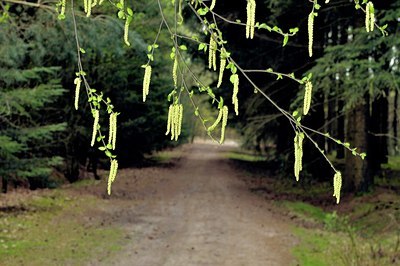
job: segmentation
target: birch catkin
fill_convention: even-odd
[[[214,8],[216,3],[216,0],[212,0],[209,10],[210,8],[211,12]]]
[[[145,72],[143,82],[143,102],[147,101],[146,100],[147,95],[149,94],[149,90],[151,79],[152,67],[149,65],[148,64],[145,68]]]
[[[312,57],[313,55],[313,42],[314,20],[314,12],[311,12],[308,17],[308,45],[309,57]]]
[[[313,87],[311,82],[309,81],[307,81],[305,85],[304,103],[303,104],[303,114],[306,115],[307,115],[310,109],[312,98],[312,91]]]
[[[217,87],[218,89],[221,85],[223,80],[223,76],[226,65],[226,51],[223,47],[221,50],[220,59],[220,66],[218,82]]]
[[[168,118],[166,135],[171,134],[171,140],[173,140],[177,141],[179,136],[180,136],[181,132],[183,117],[183,105],[181,104],[171,104],[169,108]]]
[[[337,198],[336,199],[337,204],[339,204],[340,200],[341,189],[342,183],[342,176],[340,172],[338,171],[337,171],[334,176],[333,184],[334,186],[334,192],[333,196]]]
[[[112,184],[114,181],[116,177],[118,169],[118,161],[114,159],[112,160],[111,161],[110,170],[108,180],[108,184],[107,189],[108,195],[111,195],[111,188]]]
[[[74,104],[75,110],[78,110],[79,102],[80,89],[81,85],[81,80],[82,82],[81,78],[75,78],[74,83],[76,85],[75,92],[75,99]]]
[[[256,4],[255,0],[248,0],[247,3],[246,10],[247,14],[246,31],[246,38],[250,38],[252,39],[254,38],[255,24],[255,14]]]
[[[302,163],[303,151],[303,147],[304,133],[296,131],[296,135],[294,139],[294,148],[295,156],[294,171],[296,179],[296,181],[299,181],[299,176],[300,172],[302,169]]]
[[[208,132],[212,132],[217,127],[220,122],[222,118],[223,110],[223,108],[222,108],[218,110],[220,111],[219,112],[217,118],[213,124],[207,129]]]
[[[172,74],[174,86],[177,87],[178,79],[177,73],[178,65],[178,61],[176,56],[175,55],[173,66]]]
[[[232,102],[234,105],[235,114],[238,115],[239,113],[238,105],[239,105],[238,101],[238,97],[237,97],[239,90],[239,76],[237,74],[233,74],[235,75],[232,75],[233,83],[234,88],[233,86]]]
[[[220,144],[222,144],[224,142],[225,138],[225,133],[227,124],[228,116],[229,111],[227,106],[223,106],[222,111],[222,122],[221,129]]]
[[[111,145],[113,150],[115,150],[116,144],[117,125],[117,113],[111,113],[109,117],[109,133],[108,144],[110,144]]]
[[[375,16],[374,11],[374,7],[372,2],[368,2],[366,6],[366,11],[365,24],[366,30],[367,32],[371,32],[374,30]]]
[[[216,65],[216,56],[217,44],[214,38],[213,34],[210,35],[209,50],[209,56],[208,61],[209,69],[213,68],[213,69],[215,72],[217,68]]]
[[[96,138],[96,136],[99,123],[99,110],[97,109],[96,108],[93,112],[94,121],[93,126],[92,137],[91,141],[91,145],[93,148]]]
[[[169,107],[168,114],[167,129],[167,130],[165,134],[166,135],[170,134],[171,130],[172,119],[174,118],[172,118],[173,112],[173,105],[170,105]]]
[[[130,19],[129,21],[128,16],[125,20],[124,31],[124,41],[127,46],[130,46],[129,37],[129,29]]]

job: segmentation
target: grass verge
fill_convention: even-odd
[[[87,263],[92,257],[105,258],[111,253],[119,249],[117,243],[123,236],[123,232],[119,229],[109,226],[101,226],[98,221],[91,221],[90,214],[85,215],[88,210],[96,205],[99,199],[85,195],[78,197],[69,197],[65,191],[57,190],[42,195],[33,197],[22,205],[13,207],[12,211],[0,212],[0,265],[81,265]]]

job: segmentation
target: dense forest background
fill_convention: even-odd
[[[384,38],[378,30],[371,33],[365,32],[364,14],[355,9],[353,1],[331,1],[329,5],[323,5],[315,22],[315,56],[309,59],[307,51],[307,16],[311,7],[309,2],[268,0],[258,3],[256,19],[286,29],[297,27],[301,30],[283,49],[281,36],[258,30],[254,41],[238,37],[238,27],[217,18],[217,23],[228,40],[227,46],[238,63],[246,69],[273,69],[283,73],[293,73],[297,76],[304,76],[311,72],[315,88],[311,113],[304,121],[305,125],[330,135],[367,153],[367,160],[361,160],[329,139],[316,135],[312,136],[344,174],[345,190],[349,192],[367,192],[373,188],[374,179],[382,175],[382,165],[394,164],[399,153],[399,34],[400,1],[375,2],[377,23],[388,25],[389,36]],[[81,97],[79,111],[73,110],[74,88],[73,82],[77,64],[71,15],[60,22],[51,5],[37,6],[15,4],[11,1],[3,1],[0,37],[1,48],[0,59],[1,108],[0,113],[0,173],[3,193],[11,182],[15,186],[28,186],[32,189],[57,186],[65,180],[74,182],[82,178],[86,168],[107,168],[106,161],[98,150],[89,146],[92,120],[86,99]],[[130,29],[131,48],[123,45],[123,23],[117,19],[112,8],[106,4],[96,9],[93,17],[87,18],[78,12],[77,18],[79,37],[86,52],[82,58],[90,84],[112,99],[119,116],[117,153],[123,167],[143,164],[145,154],[174,145],[165,135],[168,104],[167,97],[172,86],[169,35],[162,31],[158,43],[149,100],[145,105],[141,100],[143,72],[141,66],[147,61],[146,50],[156,36],[160,21],[156,1],[127,1],[127,6],[132,6],[135,13]],[[258,94],[254,94],[251,85],[242,82],[240,93],[240,116],[230,118],[230,125],[239,132],[246,147],[267,157],[278,176],[292,178],[294,132],[286,119]],[[264,73],[250,75],[257,85],[283,108],[291,112],[300,106],[303,94],[297,83],[286,80],[278,80]],[[304,182],[329,181],[334,174],[310,142],[306,142]],[[207,84],[215,86],[218,76],[205,69],[205,55],[197,52],[197,45],[183,40],[191,56],[190,65],[194,72]],[[220,0],[213,11],[227,18],[245,20],[245,1],[230,1],[228,6]],[[196,135],[201,135],[196,117],[187,112],[181,142],[190,141]],[[185,7],[183,14],[186,25],[181,32],[201,38],[201,30],[190,9]],[[198,94],[198,100],[211,121],[216,112],[208,111],[208,102]],[[229,81],[225,81],[220,93],[228,98],[230,94]],[[165,8],[168,18],[173,18],[173,8]]]

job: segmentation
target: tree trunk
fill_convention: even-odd
[[[344,106],[344,104],[343,100],[338,99],[338,112],[339,116],[337,122],[337,139],[341,140],[342,142],[345,138],[345,116],[340,114],[345,111],[343,110]],[[338,159],[342,159],[345,158],[345,151],[343,146],[339,145],[337,145],[337,154],[336,158]]]
[[[350,151],[346,150],[346,158],[344,178],[344,190],[350,192],[356,192],[356,193],[368,191],[373,181],[369,169],[368,160],[363,160],[357,156],[352,155]],[[367,151],[367,140],[368,104],[361,104],[347,112],[347,134],[346,139],[351,145],[351,147],[358,147],[357,151],[362,152]]]
[[[2,177],[2,193],[7,193],[8,189],[8,179],[6,177]]]
[[[388,134],[388,97],[381,97],[373,101],[372,105],[372,109],[369,130],[371,134],[369,136],[369,142],[368,159],[370,164],[370,168],[373,174],[377,173],[381,168],[381,163],[387,163],[388,147],[387,138],[386,134]],[[378,136],[375,134],[379,134]]]

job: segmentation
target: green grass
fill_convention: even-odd
[[[318,222],[323,222],[326,218],[326,214],[321,208],[313,206],[313,205],[302,202],[297,202],[285,201],[284,200],[283,205],[292,212],[304,219],[310,219],[314,220]]]
[[[98,199],[86,196],[78,198],[70,198],[58,191],[46,196],[35,198],[18,211],[4,214],[0,214],[0,265],[55,265],[66,264],[70,265],[85,264],[95,255],[99,258],[106,257],[108,253],[118,250],[119,248],[118,242],[122,237],[123,232],[119,229],[111,227],[104,227],[94,223],[88,223],[82,220],[85,215],[86,209],[94,205]],[[107,250],[106,255],[103,250]]]
[[[241,152],[228,152],[226,153],[225,154],[226,158],[243,161],[250,162],[255,162],[266,161],[266,157],[264,156],[257,155]]]
[[[300,265],[390,265],[393,260],[397,258],[397,262],[400,262],[398,255],[400,251],[399,243],[400,239],[400,232],[399,227],[400,213],[395,209],[398,203],[395,197],[384,194],[379,199],[379,205],[362,202],[355,203],[355,211],[350,213],[346,216],[336,214],[336,212],[324,212],[322,209],[303,202],[295,202],[283,201],[280,204],[288,209],[291,214],[295,214],[303,221],[312,221],[320,225],[310,229],[304,228],[301,224],[293,228],[293,232],[301,242],[293,249],[293,253]],[[393,203],[391,205],[387,205],[388,201]],[[388,226],[390,220],[393,226]],[[389,208],[387,206],[394,206]]]
[[[337,261],[334,250],[332,244],[336,242],[336,237],[332,233],[328,233],[317,229],[306,229],[297,227],[292,230],[297,238],[298,237],[301,241],[293,250],[293,254],[298,261],[299,265],[314,266],[319,266],[332,265],[331,261]],[[337,263],[333,265],[342,265]]]
[[[387,169],[395,171],[400,171],[400,156],[388,156],[388,162],[387,164],[383,164],[382,167],[383,169]]]

